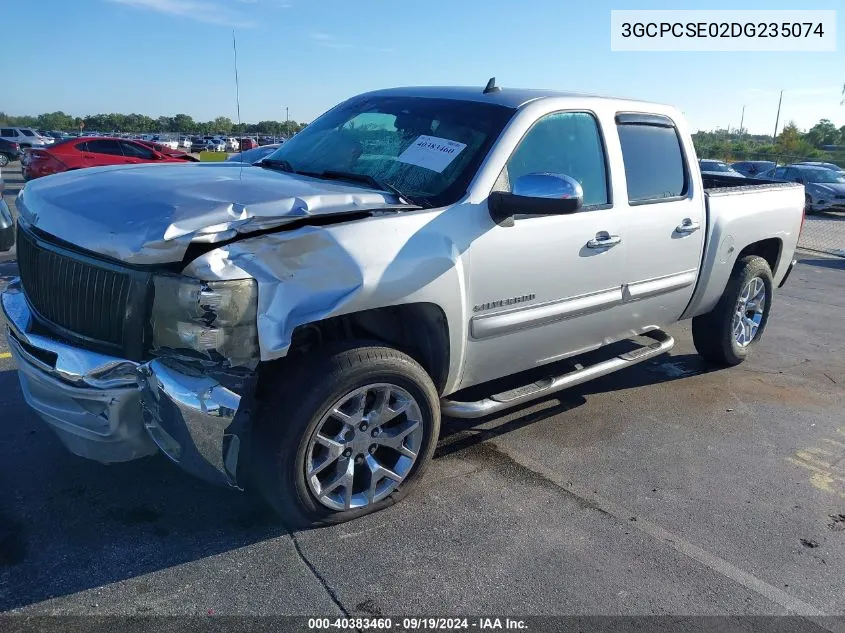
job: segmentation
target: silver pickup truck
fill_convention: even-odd
[[[25,399],[74,453],[103,462],[134,460],[160,451],[187,471],[224,486],[257,488],[290,526],[341,522],[392,504],[409,492],[433,456],[442,416],[484,417],[665,353],[675,342],[662,328],[690,317],[696,349],[711,362],[732,366],[745,360],[765,330],[775,292],[788,277],[803,219],[803,186],[701,176],[687,123],[676,109],[664,105],[570,94],[497,88],[492,81],[486,88],[402,88],[367,93],[336,105],[259,164],[207,163],[102,167],[49,176],[27,184],[17,198],[19,279],[2,295],[9,345],[17,365]]]

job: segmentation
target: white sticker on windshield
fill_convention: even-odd
[[[466,144],[447,139],[425,135],[421,135],[396,159],[401,162],[418,166],[440,173],[466,148]]]

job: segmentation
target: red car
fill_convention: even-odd
[[[192,162],[198,162],[199,159],[185,152],[179,150],[175,150],[165,145],[153,141],[139,140],[133,140],[132,142],[143,145],[166,156]]]
[[[256,140],[251,138],[239,138],[239,151],[244,151],[254,149],[259,146]]]
[[[44,176],[80,168],[111,165],[147,163],[157,162],[166,163],[186,162],[181,158],[168,156],[133,140],[105,137],[82,137],[59,142],[44,148],[31,149],[26,152],[22,160],[22,172],[25,181]]]

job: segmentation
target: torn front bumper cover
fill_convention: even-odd
[[[237,473],[238,457],[247,425],[248,407],[254,387],[254,375],[226,375],[200,371],[164,357],[143,364],[82,349],[41,333],[19,283],[16,279],[0,297],[0,306],[6,318],[9,348],[17,364],[22,389],[26,401],[55,432],[70,451],[80,456],[106,463],[129,461],[151,455],[160,450],[183,469],[208,481],[238,488]]]

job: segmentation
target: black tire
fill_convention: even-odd
[[[734,366],[744,361],[763,335],[767,323],[773,296],[773,279],[771,270],[766,260],[758,256],[746,256],[736,263],[720,300],[711,312],[693,318],[692,325],[693,342],[698,353],[706,360],[724,366]],[[735,339],[732,329],[733,320],[740,294],[747,284],[755,277],[759,277],[763,282],[765,289],[765,302],[760,323],[755,336],[747,346],[740,346]]]
[[[7,155],[3,153],[0,153],[0,167],[7,166],[11,160],[10,156]]]
[[[440,429],[440,413],[438,393],[426,371],[408,355],[391,348],[359,342],[351,343],[315,352],[313,357],[282,370],[270,378],[268,392],[258,411],[250,455],[252,460],[250,477],[260,494],[279,515],[288,528],[296,529],[341,523],[388,507],[405,497],[424,473],[434,453]],[[406,390],[418,403],[423,423],[423,435],[416,461],[401,484],[384,499],[361,508],[346,510],[334,510],[323,505],[311,491],[305,476],[305,460],[309,442],[327,410],[347,394],[373,383],[390,383]]]
[[[809,194],[805,194],[805,207],[804,209],[806,214],[810,214],[814,213],[814,210],[812,204],[812,199],[810,195]]]

